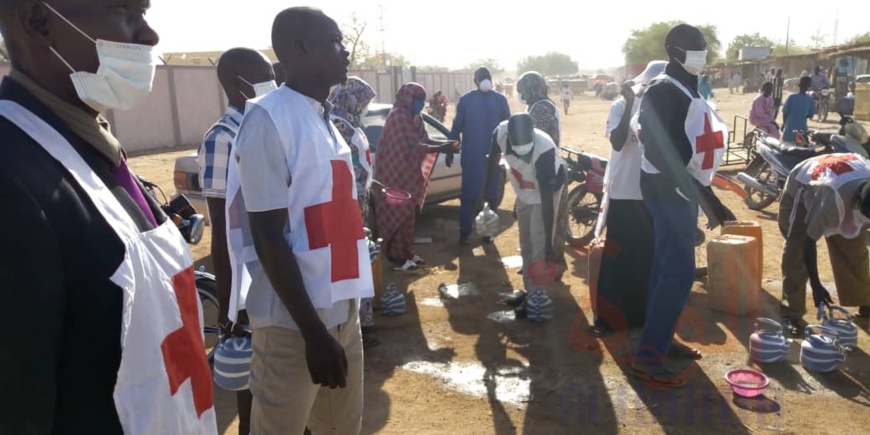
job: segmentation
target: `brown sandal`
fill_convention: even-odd
[[[661,390],[668,390],[680,388],[684,386],[688,383],[686,380],[676,377],[673,373],[651,374],[637,367],[633,366],[631,368],[631,373],[636,377],[652,387]]]
[[[700,360],[704,357],[701,351],[695,348],[690,347],[674,340],[668,351],[668,356],[675,358],[683,358],[696,360]]]

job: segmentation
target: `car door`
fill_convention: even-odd
[[[461,190],[461,180],[462,174],[460,153],[454,156],[454,161],[450,169],[446,165],[446,155],[440,155],[438,156],[430,178],[429,186],[427,190],[427,202],[436,202],[447,199],[459,197]],[[432,140],[439,141],[447,141],[448,128],[432,117],[424,114],[424,124],[427,133]]]

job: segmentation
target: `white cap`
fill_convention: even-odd
[[[664,61],[656,60],[648,63],[644,71],[632,80],[634,84],[633,91],[637,94],[647,85],[648,85],[650,81],[664,72],[668,62]]]

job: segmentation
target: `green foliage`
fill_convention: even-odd
[[[449,72],[449,68],[441,66],[429,65],[425,65],[421,66],[417,66],[416,69],[418,72],[425,73],[442,73]]]
[[[536,71],[545,76],[554,75],[565,75],[577,73],[579,69],[577,63],[569,55],[557,52],[550,52],[546,54],[537,56],[529,56],[521,60],[517,65],[518,75],[528,71]]]
[[[726,54],[726,61],[737,61],[739,56],[739,50],[746,47],[774,47],[776,44],[770,39],[757,32],[753,34],[744,34],[736,36],[729,45]]]
[[[855,36],[847,41],[846,44],[848,45],[864,43],[870,43],[870,32],[865,32],[867,33],[860,34]]]
[[[483,58],[469,64],[466,68],[473,71],[480,67],[487,67],[493,75],[497,75],[503,73],[505,70],[498,61],[492,58]]]
[[[805,54],[813,51],[814,50],[810,47],[796,44],[794,40],[790,38],[787,50],[785,43],[776,43],[773,47],[773,56],[792,55],[801,54]]]
[[[634,29],[624,44],[622,49],[628,64],[645,63],[654,60],[668,60],[664,45],[665,38],[670,29],[682,22],[678,21],[669,21],[667,22],[656,22],[643,29]],[[718,37],[717,26],[708,24],[695,26],[705,35],[708,46],[708,64],[719,58],[722,45]]]
[[[382,54],[378,53],[368,57],[361,62],[359,68],[362,69],[383,70],[391,66],[396,66],[403,67],[410,66],[410,61],[402,55],[391,53]]]

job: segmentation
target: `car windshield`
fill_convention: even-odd
[[[371,148],[373,152],[377,152],[377,146],[385,124],[389,109],[379,109],[374,111],[370,111],[362,120],[365,132]],[[433,125],[433,122],[438,122],[424,116],[424,123],[426,131],[431,139],[438,141],[447,141],[446,135]]]

